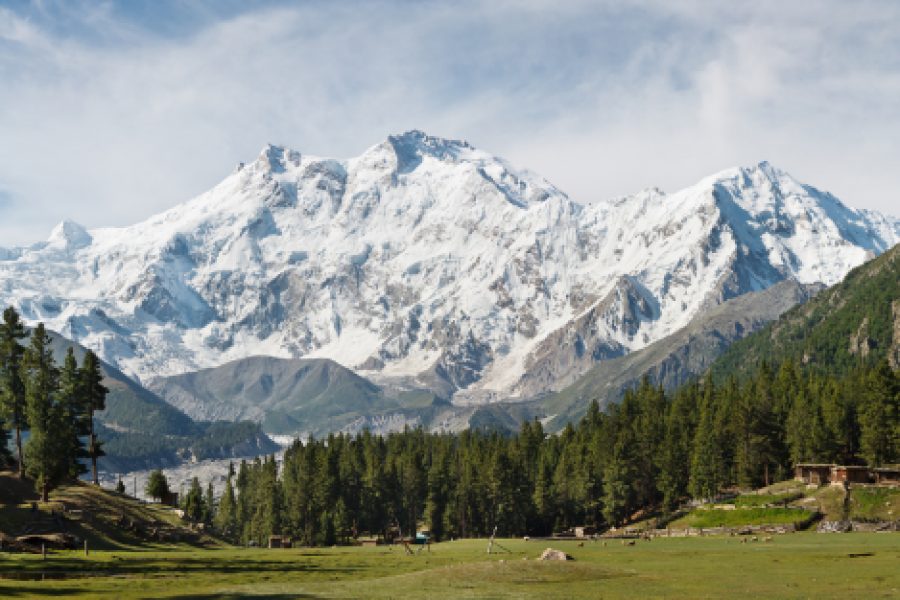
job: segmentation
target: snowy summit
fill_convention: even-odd
[[[133,227],[87,230],[67,220],[55,229],[47,242],[0,252],[0,302],[17,306],[30,323],[39,321],[97,351],[106,360],[143,381],[212,366],[245,356],[328,357],[378,380],[434,389],[460,403],[528,396],[556,389],[567,374],[640,348],[675,331],[723,301],[792,277],[804,283],[834,283],[856,266],[900,241],[900,219],[854,209],[767,164],[726,170],[674,194],[653,189],[587,206],[577,204],[546,180],[465,143],[410,132],[387,139],[353,160],[326,159],[271,145],[207,193]]]

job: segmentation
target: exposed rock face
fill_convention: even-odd
[[[900,299],[893,301],[892,306],[893,327],[892,332],[892,345],[888,355],[888,359],[891,366],[894,370],[900,369]]]
[[[590,400],[596,399],[602,404],[619,400],[625,390],[639,386],[644,375],[648,376],[650,383],[672,389],[701,374],[735,341],[757,331],[795,305],[806,302],[824,289],[822,284],[804,285],[792,280],[785,280],[763,291],[750,293],[730,300],[696,319],[685,328],[636,352],[601,362],[582,375],[571,373],[568,387],[545,400],[545,410],[560,417],[553,422],[554,427],[561,427],[569,416],[581,415]]]
[[[875,341],[868,336],[868,317],[865,317],[856,334],[851,336],[849,352],[852,355],[860,354],[863,358],[867,356],[871,350],[875,348]]]
[[[548,181],[467,144],[412,132],[389,138],[352,160],[322,159],[272,145],[204,195],[132,227],[86,231],[71,222],[61,225],[46,243],[0,252],[0,304],[17,306],[29,322],[40,321],[91,348],[116,367],[145,382],[257,355],[331,359],[384,381],[403,381],[460,401],[522,399],[560,389],[573,376],[604,360],[631,353],[671,334],[727,300],[792,277],[803,283],[836,282],[851,268],[900,241],[900,221],[879,214],[847,208],[830,195],[804,185],[765,163],[746,169],[729,169],[669,196],[655,189],[586,206],[574,203]]]

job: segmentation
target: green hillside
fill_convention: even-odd
[[[104,385],[110,390],[106,400],[106,410],[97,414],[97,418],[100,422],[120,431],[133,431],[148,434],[189,435],[195,431],[194,422],[182,412],[166,403],[156,395],[144,388],[111,365],[101,360],[101,367],[104,374]],[[80,365],[87,351],[85,347],[54,332],[48,330],[48,334],[52,339],[52,348],[55,360],[60,364],[63,360],[70,346]]]
[[[723,382],[732,372],[742,378],[754,373],[758,364],[765,359],[770,365],[778,365],[789,359],[812,372],[842,377],[863,364],[874,365],[886,357],[895,369],[900,363],[900,245],[850,272],[842,282],[823,292],[808,303],[795,307],[757,333],[733,344],[710,369],[715,381]]]
[[[248,442],[261,453],[274,452],[278,447],[266,439],[259,440],[262,433],[258,424],[249,422],[225,422],[195,421],[131,379],[111,365],[101,360],[101,366],[104,376],[104,384],[109,390],[106,400],[106,410],[96,413],[98,438],[105,442],[106,457],[101,460],[101,467],[115,465],[117,469],[150,468],[166,462],[170,464],[185,460],[232,456],[232,448]],[[54,332],[48,331],[55,360],[61,364],[70,346],[80,365],[88,349]]]

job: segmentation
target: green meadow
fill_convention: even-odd
[[[653,539],[626,548],[619,541],[599,542],[552,542],[553,547],[568,552],[575,560],[566,563],[535,561],[550,542],[499,540],[511,552],[487,555],[487,540],[466,540],[436,544],[416,555],[407,555],[398,547],[306,549],[217,549],[92,552],[88,558],[77,552],[58,553],[41,560],[41,556],[0,554],[0,597],[13,598],[48,596],[91,597],[95,596],[228,598],[251,596],[330,598],[384,597],[691,597],[830,596],[857,597],[900,594],[900,534],[819,534],[806,533],[775,536],[772,542],[742,543],[735,537]]]

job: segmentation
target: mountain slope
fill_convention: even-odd
[[[196,422],[179,409],[167,403],[152,392],[144,388],[101,359],[101,369],[104,376],[103,383],[109,390],[106,400],[106,410],[96,413],[98,438],[103,441],[107,456],[100,459],[100,469],[122,473],[137,468],[155,468],[161,465],[173,465],[185,460],[195,460],[252,456],[277,452],[281,448],[264,434],[256,424],[245,422]],[[47,329],[55,362],[59,364],[63,362],[70,346],[78,363],[82,364],[87,348]]]
[[[686,382],[692,377],[700,375],[735,342],[760,329],[796,305],[802,305],[824,289],[821,284],[804,285],[788,279],[766,290],[750,293],[726,302],[672,335],[630,355],[602,362],[562,391],[540,403],[545,413],[556,416],[550,426],[551,430],[579,417],[585,410],[592,399],[597,399],[602,405],[620,400],[626,389],[637,388],[645,373],[653,385],[662,384],[665,389],[672,390]]]
[[[104,377],[103,383],[109,390],[106,400],[106,410],[97,413],[98,421],[115,430],[124,431],[135,431],[147,434],[188,435],[196,430],[193,420],[178,409],[171,406],[153,393],[144,388],[101,359],[101,367]],[[47,334],[52,338],[51,348],[56,361],[59,365],[64,361],[68,348],[72,348],[79,365],[83,362],[87,349],[81,345],[66,338],[53,331],[47,330]]]
[[[842,282],[830,288],[808,303],[794,308],[756,334],[734,344],[713,365],[711,372],[718,381],[733,373],[740,375],[754,372],[762,359],[775,366],[789,359],[809,370],[840,376],[848,373],[863,362],[873,364],[887,358],[894,369],[900,368],[900,245],[887,252],[850,272]]]
[[[411,132],[391,137],[352,160],[324,159],[269,145],[253,163],[240,166],[216,188],[132,228],[86,230],[69,221],[58,226],[47,242],[0,253],[0,302],[17,306],[29,322],[41,321],[88,346],[125,373],[146,382],[256,355],[331,359],[380,383],[403,389],[427,388],[459,405],[536,397],[560,390],[572,377],[604,360],[631,353],[673,333],[727,300],[793,278],[803,283],[837,283],[847,271],[900,241],[899,220],[846,207],[831,195],[802,184],[769,165],[723,171],[673,195],[654,189],[588,206],[577,205],[546,180],[467,144]]]
[[[362,414],[375,413],[402,406],[399,402],[385,397],[379,387],[329,359],[281,359],[269,357],[249,357],[214,368],[155,380],[148,388],[196,420],[252,420],[264,424],[267,431],[273,433],[290,433],[315,430],[325,420],[336,417],[351,421]]]

